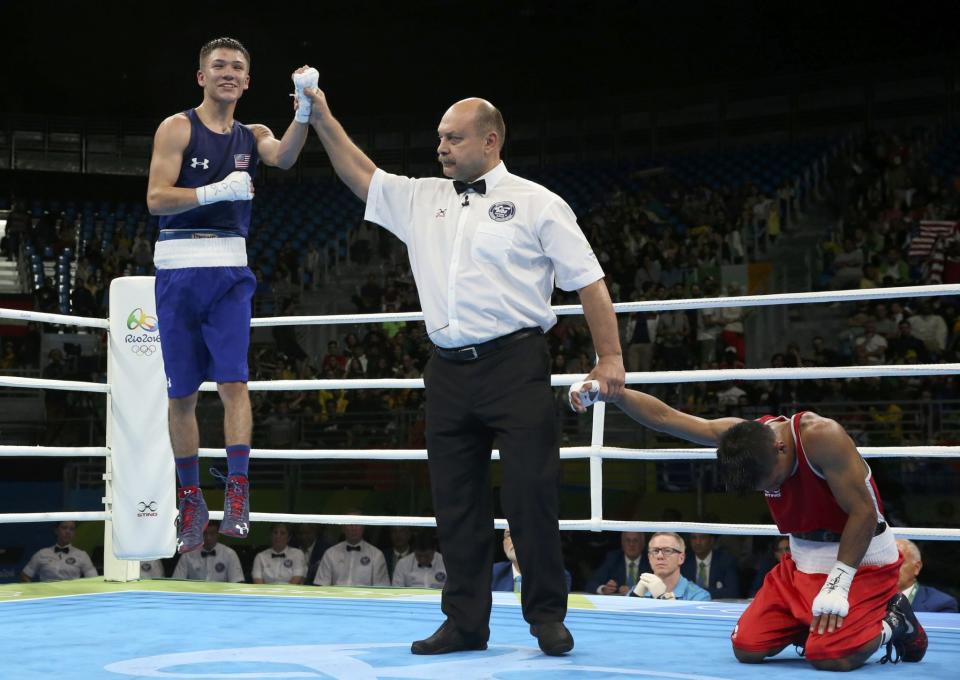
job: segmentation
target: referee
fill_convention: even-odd
[[[438,127],[438,155],[445,177],[415,179],[384,173],[353,143],[330,111],[324,93],[310,88],[313,124],[339,178],[366,204],[365,219],[391,231],[405,243],[434,352],[424,372],[427,405],[426,434],[433,500],[447,575],[441,606],[448,619],[431,637],[412,643],[414,655],[487,649],[491,603],[491,574],[495,538],[490,488],[490,452],[496,440],[503,466],[502,502],[525,579],[522,594],[523,614],[544,653],[557,656],[573,649],[573,637],[563,624],[566,613],[566,588],[558,525],[559,441],[550,380],[551,362],[544,333],[557,322],[549,303],[554,286],[578,291],[600,361],[588,378],[599,380],[601,399],[616,397],[623,389],[624,371],[616,320],[601,269],[568,204],[547,189],[510,173],[500,159],[506,129],[500,112],[486,100],[472,98],[457,102],[446,111]]]

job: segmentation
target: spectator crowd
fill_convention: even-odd
[[[365,587],[379,587],[441,589],[446,579],[443,559],[432,532],[400,526],[391,527],[381,548],[365,540],[365,526],[358,524],[342,526],[342,540],[330,545],[314,525],[300,525],[294,536],[286,524],[273,524],[269,546],[261,549],[235,542],[233,547],[219,543],[217,522],[211,522],[204,532],[203,547],[178,557],[170,575],[174,579],[238,583]],[[636,531],[619,533],[619,545],[603,554],[598,561],[575,564],[576,578],[566,571],[568,593],[577,590],[596,595],[646,597],[695,601],[748,599],[754,596],[766,575],[789,551],[788,537],[778,537],[755,545],[751,542],[731,542],[732,550],[721,546],[716,535],[692,533],[686,537],[670,532],[656,532],[649,537]],[[23,568],[20,581],[58,581],[97,576],[97,571],[88,553],[72,545],[77,523],[66,521],[54,527],[55,545],[40,549]],[[899,583],[918,611],[957,611],[957,600],[950,595],[918,580],[924,565],[920,548],[910,540],[897,541],[905,557]],[[502,532],[502,560],[492,564],[491,587],[494,591],[522,592],[523,578],[510,530]],[[141,579],[163,578],[166,572],[163,560],[141,562]],[[738,553],[736,546],[751,546]]]

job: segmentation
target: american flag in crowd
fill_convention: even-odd
[[[910,241],[908,257],[926,258],[931,254],[938,239],[946,240],[956,232],[958,221],[921,221],[918,230]]]
[[[234,154],[235,169],[240,170],[244,170],[249,168],[251,154]]]
[[[946,250],[949,244],[958,239],[957,230],[959,223],[955,221],[922,221],[916,234],[911,241],[908,253],[909,257],[916,257],[923,260],[921,270],[924,282],[928,284],[937,284],[942,283]]]

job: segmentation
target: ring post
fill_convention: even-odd
[[[591,441],[592,451],[589,458],[590,484],[591,519],[594,531],[600,531],[603,519],[603,475],[602,471],[603,455],[600,449],[603,445],[604,431],[605,402],[598,401],[593,406]]]
[[[177,513],[175,493],[175,469],[167,425],[167,398],[157,319],[153,277],[121,277],[112,281],[110,288],[110,330],[108,348],[108,382],[111,388],[107,413],[107,445],[110,451],[105,474],[106,492],[104,500],[111,519],[105,523],[104,569],[106,580],[125,581],[139,579],[139,561],[169,557],[174,554],[176,537],[174,523]]]

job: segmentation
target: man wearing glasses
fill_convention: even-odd
[[[679,533],[661,532],[653,535],[648,544],[648,557],[654,573],[642,573],[629,596],[668,599],[704,601],[712,599],[709,592],[689,581],[680,574],[680,567],[686,558],[685,543]]]

